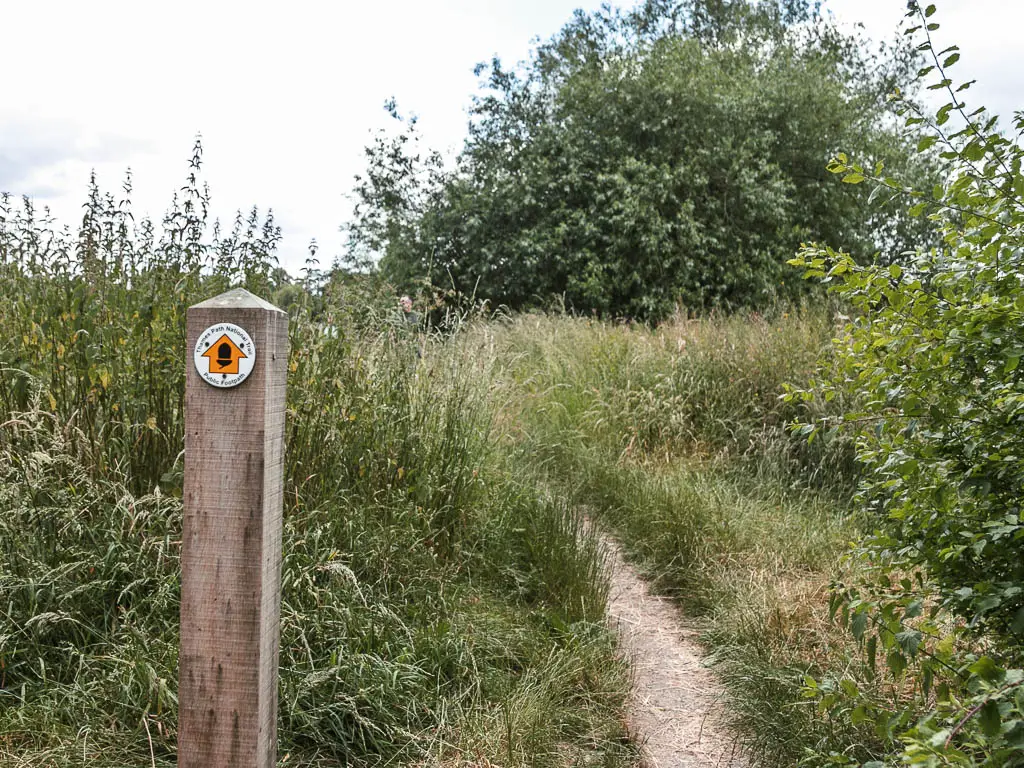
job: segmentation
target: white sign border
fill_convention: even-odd
[[[219,388],[231,388],[237,386],[246,380],[254,369],[257,351],[256,345],[248,333],[238,325],[223,321],[210,326],[200,333],[195,346],[193,360],[197,373],[207,384]],[[246,356],[239,360],[239,374],[216,374],[209,371],[210,362],[203,355],[217,338],[226,333]]]

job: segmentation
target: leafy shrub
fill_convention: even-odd
[[[517,309],[560,304],[575,311],[661,321],[681,304],[691,310],[765,308],[779,297],[791,301],[809,291],[807,284],[788,279],[784,262],[806,238],[862,243],[881,238],[903,245],[921,236],[915,220],[897,210],[877,211],[859,188],[830,186],[823,162],[837,146],[850,144],[890,164],[903,164],[913,148],[876,110],[893,85],[907,82],[914,59],[899,47],[878,54],[861,39],[844,34],[804,0],[711,2],[651,0],[625,12],[609,7],[577,16],[521,66],[509,69],[496,60],[477,69],[482,78],[466,143],[455,168],[446,170],[438,155],[419,150],[414,125],[403,126],[394,138],[383,133],[367,151],[368,168],[356,187],[357,206],[349,230],[353,257],[380,256],[381,270],[396,284],[412,285],[422,280]]]
[[[947,182],[922,192],[840,155],[830,167],[849,184],[872,183],[879,193],[907,196],[912,214],[926,216],[941,237],[941,245],[890,265],[859,266],[852,257],[827,247],[809,246],[792,262],[848,300],[857,310],[837,346],[840,364],[831,392],[855,387],[861,392],[860,407],[845,414],[844,423],[856,427],[859,458],[865,469],[858,499],[874,532],[856,551],[874,575],[874,581],[843,587],[836,605],[864,645],[871,670],[878,655],[897,681],[911,664],[917,667],[919,685],[914,702],[883,703],[866,698],[848,705],[843,696],[822,699],[828,707],[849,706],[851,717],[874,722],[906,763],[928,765],[1024,765],[1024,700],[1021,645],[1024,634],[1024,537],[1020,501],[1024,494],[1024,379],[1018,365],[1024,353],[1024,241],[1021,236],[1024,219],[1024,149],[997,130],[996,118],[979,109],[969,113],[963,99],[969,83],[955,88],[946,71],[960,58],[955,46],[940,52],[932,47],[935,6],[914,6],[910,15],[930,61],[920,76],[935,73],[951,100],[931,116],[906,103],[906,124],[930,130],[918,145],[921,152],[935,151],[949,169]],[[1018,135],[1024,128],[1024,117],[1019,112],[1013,126]]]

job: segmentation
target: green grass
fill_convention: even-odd
[[[806,384],[828,342],[829,311],[818,309],[675,322],[655,330],[610,325],[568,318],[524,317],[511,322],[500,336],[508,386],[520,394],[515,403],[519,460],[613,531],[659,590],[674,597],[703,628],[706,647],[728,689],[734,724],[759,765],[791,766],[810,748],[835,749],[867,758],[875,744],[872,734],[828,721],[803,694],[803,675],[842,671],[854,651],[849,640],[828,619],[829,582],[842,574],[841,557],[856,529],[850,518],[849,492],[856,480],[851,446],[839,436],[811,445],[789,434],[785,425],[797,416],[818,416],[834,404],[811,403],[804,414],[779,399],[785,383]]]
[[[464,419],[463,426],[481,423],[466,398],[434,408],[443,374],[424,363],[391,418],[405,433],[378,436],[385,453],[371,461],[359,451],[360,440],[347,441],[350,455],[321,456],[317,474],[349,470],[358,481],[330,483],[318,494],[315,482],[292,483],[286,508],[281,667],[282,751],[291,755],[289,765],[380,764],[477,752],[508,765],[560,765],[566,751],[587,754],[597,744],[626,759],[617,723],[627,676],[601,623],[607,586],[598,568],[599,555],[572,512],[514,483],[497,460],[468,452],[476,433],[463,434],[445,420]],[[0,709],[0,745],[13,759],[55,765],[116,765],[153,759],[172,765],[174,750],[180,501],[174,493],[133,494],[122,481],[93,479],[52,416],[34,410],[5,425],[0,528],[3,568],[0,574],[3,682]],[[449,468],[444,481],[419,469],[432,462]],[[492,721],[508,711],[515,726],[498,733]],[[388,437],[407,448],[388,461]],[[403,483],[430,482],[429,492]],[[472,480],[459,480],[455,464]]]
[[[279,732],[282,766],[464,765],[541,766],[630,765],[636,752],[624,739],[621,712],[629,675],[602,623],[607,586],[596,547],[571,506],[542,496],[499,447],[497,424],[505,392],[494,384],[493,355],[440,338],[416,339],[393,316],[392,297],[370,281],[308,280],[296,295],[273,268],[273,223],[212,240],[205,232],[199,187],[193,181],[161,227],[130,220],[114,202],[93,194],[79,236],[63,235],[5,198],[0,206],[0,566],[0,764],[15,766],[173,765],[175,761],[185,308],[238,282],[263,295],[290,295],[292,353],[288,392]]]
[[[544,315],[446,324],[446,334],[417,335],[395,315],[393,294],[372,279],[310,274],[301,284],[285,284],[273,264],[273,222],[254,223],[213,241],[205,232],[201,190],[193,180],[160,227],[130,220],[124,208],[94,192],[81,231],[73,238],[4,199],[0,200],[0,558],[0,764],[18,766],[174,765],[175,761],[185,308],[236,283],[289,304],[292,351],[287,405],[280,709],[282,766],[628,766],[637,760],[622,718],[630,674],[603,622],[608,586],[595,536],[581,522],[584,511],[615,532],[650,579],[701,623],[709,652],[727,686],[736,728],[761,766],[792,766],[811,748],[868,758],[876,747],[872,734],[828,720],[802,692],[803,676],[841,677],[857,650],[828,620],[828,583],[845,574],[840,555],[857,532],[848,501],[856,479],[852,445],[838,434],[810,443],[788,434],[787,423],[844,409],[845,403],[780,401],[784,384],[807,385],[835,322],[826,307],[675,321],[655,329]]]

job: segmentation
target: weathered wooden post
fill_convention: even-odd
[[[238,288],[191,307],[187,314],[187,370],[185,396],[185,460],[179,694],[178,765],[184,768],[272,768],[276,763],[276,735],[282,528],[285,393],[288,359],[287,314],[247,291]]]

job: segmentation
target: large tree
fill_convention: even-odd
[[[658,319],[680,305],[690,308],[756,306],[806,289],[788,277],[784,264],[803,241],[818,240],[867,254],[914,240],[909,219],[870,205],[860,187],[829,184],[825,164],[838,150],[855,150],[874,161],[901,165],[910,154],[892,122],[873,109],[906,80],[912,57],[898,48],[869,52],[863,41],[840,33],[803,0],[751,3],[746,0],[651,0],[633,12],[579,13],[551,40],[537,48],[529,61],[509,70],[496,60],[477,69],[484,82],[473,108],[468,139],[454,169],[445,170],[436,155],[412,152],[414,126],[368,149],[368,172],[358,183],[356,215],[349,229],[352,254],[377,254],[384,275],[403,285],[421,279],[516,308],[545,303],[556,297],[575,310]]]

